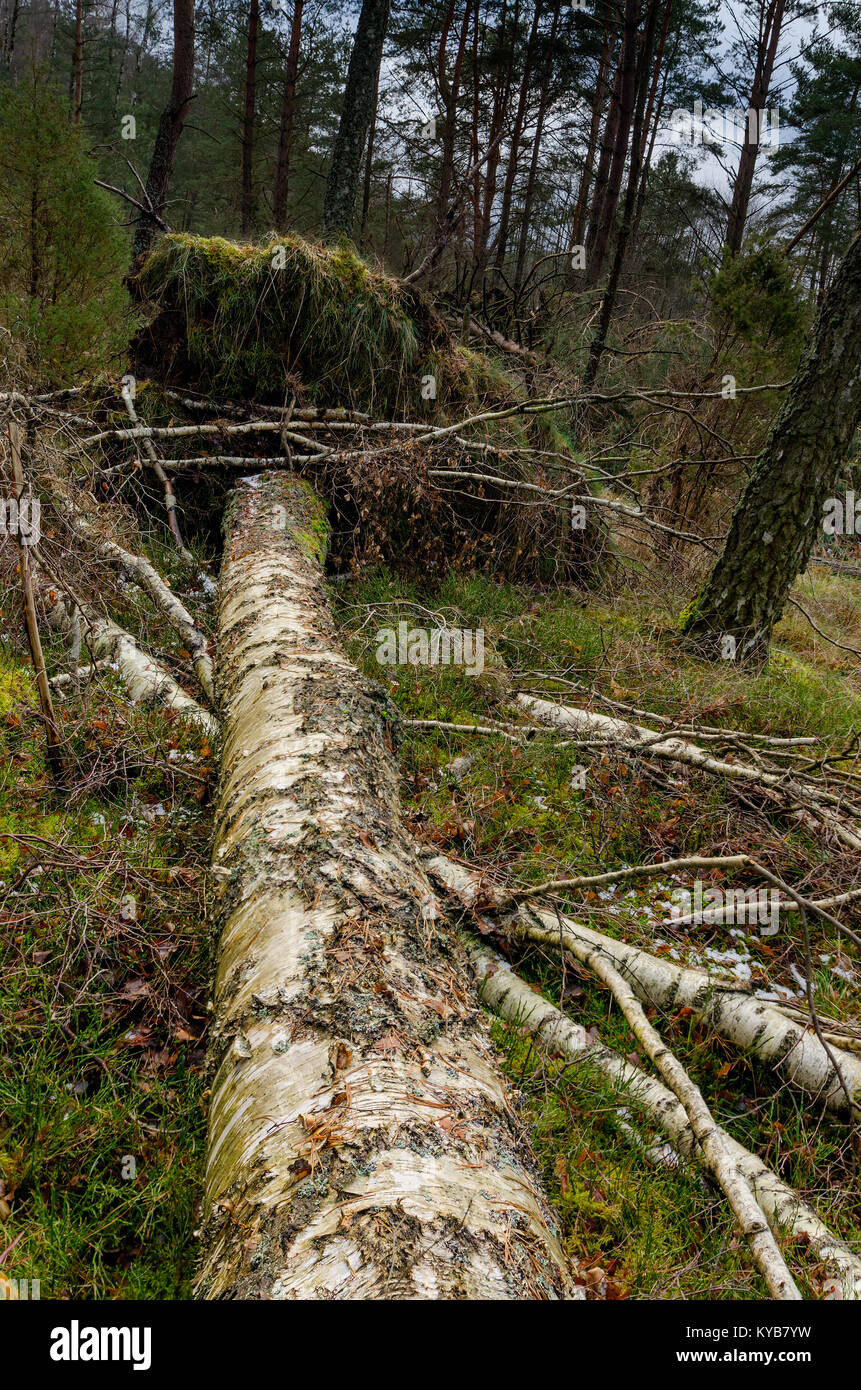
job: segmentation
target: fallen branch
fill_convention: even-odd
[[[105,667],[108,663],[103,659],[92,664],[76,668],[73,673],[66,672],[60,673],[50,678],[49,683],[54,689],[61,689],[68,685],[76,683],[82,679],[94,676]]]
[[[832,1048],[830,1056],[813,1031],[785,1017],[778,1009],[727,980],[656,957],[639,948],[604,935],[567,917],[517,904],[513,914],[500,913],[504,929],[554,949],[565,948],[568,937],[592,947],[599,947],[644,1003],[669,1011],[690,1010],[692,1018],[711,1028],[735,1046],[774,1068],[785,1080],[837,1113],[845,1110],[845,1085],[856,1111],[861,1110],[861,1058]],[[434,852],[424,860],[430,876],[469,908],[493,913],[497,908],[496,886],[483,875]],[[839,1075],[831,1057],[839,1063]]]
[[[704,1158],[685,1110],[670,1089],[650,1074],[632,1065],[573,1021],[519,978],[509,963],[483,943],[470,945],[470,957],[481,986],[482,1002],[501,1018],[528,1032],[550,1056],[560,1053],[570,1062],[581,1062],[603,1075],[619,1090],[621,1102],[634,1108],[665,1135],[673,1150],[683,1159],[701,1163]],[[754,1154],[722,1130],[722,1141],[728,1157],[744,1178],[774,1231],[786,1240],[803,1242],[823,1265],[826,1273],[837,1282],[842,1299],[861,1300],[861,1260],[846,1243],[838,1238],[796,1192]]]
[[[52,628],[69,638],[73,633],[76,621],[80,623],[95,661],[115,666],[125,683],[133,702],[170,709],[200,725],[211,738],[215,739],[219,730],[218,721],[182,689],[170,672],[139,647],[136,639],[108,618],[87,613],[76,600],[58,586],[44,592],[47,620]]]
[[[176,499],[172,484],[159,459],[150,437],[142,436],[143,445],[153,471],[162,485],[170,529],[177,547],[184,560],[191,565],[196,564],[194,557],[185,547],[176,514]],[[127,411],[134,426],[139,428],[139,422],[128,385],[124,385],[121,394]],[[87,445],[94,441],[87,439]]]
[[[600,948],[568,935],[565,948],[604,982],[611,991],[635,1037],[683,1108],[701,1148],[704,1164],[721,1188],[746,1239],[755,1263],[774,1298],[783,1301],[801,1301],[801,1295],[779,1250],[764,1215],[748,1185],[734,1163],[732,1151],[726,1143],[727,1135],[714,1119],[699,1089],[648,1019],[642,1006],[627,981]]]
[[[207,638],[183,603],[171,590],[151,563],[144,557],[130,552],[109,537],[103,536],[92,522],[66,498],[58,498],[58,503],[73,529],[90,540],[97,553],[117,564],[144,590],[186,646],[201,688],[211,702],[215,698],[212,660],[207,651]]]
[[[845,800],[825,788],[803,783],[785,773],[772,773],[740,763],[733,763],[716,758],[689,742],[594,712],[561,705],[524,694],[518,694],[517,704],[539,720],[569,733],[590,735],[608,743],[615,743],[631,751],[678,763],[684,763],[705,771],[766,788],[809,810],[844,843],[861,851],[861,837],[828,809],[829,805],[844,807]]]
[[[692,856],[650,864],[634,866],[606,872],[598,875],[548,880],[541,883],[512,891],[509,901],[516,902],[553,892],[595,887],[642,877],[677,871],[681,869],[743,868],[750,862],[745,855],[730,856]],[[499,906],[505,906],[505,900],[499,898]]]
[[[19,527],[18,531],[19,569],[23,593],[26,631],[37,687],[40,709],[46,737],[46,759],[56,784],[63,787],[66,782],[66,773],[62,753],[62,742],[55,714],[45,665],[36,612],[33,580],[27,544]],[[20,504],[24,491],[24,480],[21,456],[21,428],[15,421],[9,423],[8,431],[14,486]]]
[[[98,186],[118,196],[138,210],[143,216],[150,220],[164,233],[170,234],[170,227],[158,213],[150,206],[146,205],[131,195],[125,190],[99,179],[94,179],[93,182]]]

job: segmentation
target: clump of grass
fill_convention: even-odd
[[[389,419],[403,413],[429,417],[444,406],[500,396],[500,388],[511,385],[480,356],[456,345],[423,294],[367,266],[350,245],[320,246],[293,235],[270,239],[261,246],[235,244],[223,239],[177,234],[161,238],[132,281],[136,295],[153,301],[158,313],[137,343],[136,354],[170,374],[174,382],[190,379],[203,392],[282,403],[289,379],[298,378],[316,404],[350,405]],[[423,379],[434,377],[435,395],[422,395]]]
[[[369,413],[376,421],[435,425],[481,416],[469,429],[470,443],[449,436],[431,451],[411,434],[376,435],[342,454],[343,434],[331,441],[331,451],[304,463],[317,491],[332,503],[333,552],[339,563],[365,568],[381,563],[443,574],[450,566],[547,581],[562,575],[589,583],[603,552],[603,527],[596,518],[588,530],[571,531],[569,504],[553,496],[544,454],[574,457],[562,413],[484,418],[485,412],[527,401],[527,385],[494,360],[457,342],[422,292],[365,264],[349,243],[324,247],[293,235],[254,246],[178,233],[162,238],[131,280],[137,297],[147,302],[151,320],[132,346],[132,366],[139,380],[149,379],[145,404],[151,420],[176,417],[176,401],[159,400],[161,385],[183,386],[218,400],[345,407]],[[461,486],[431,477],[428,466],[474,468],[473,444],[490,446],[490,477],[470,478]],[[506,484],[516,479],[533,485],[526,501]],[[266,442],[283,454],[281,442],[270,433]],[[545,499],[535,498],[535,482],[548,489]],[[499,487],[492,478],[497,470],[506,481]]]

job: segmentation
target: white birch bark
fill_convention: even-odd
[[[208,653],[206,636],[179,598],[169,587],[153,565],[143,556],[130,552],[110,537],[103,535],[87,516],[66,497],[57,495],[55,499],[73,529],[89,540],[96,552],[118,565],[144,590],[186,646],[202,690],[210,702],[214,697],[214,686],[212,660]]]
[[[671,735],[664,736],[652,730],[598,713],[562,705],[524,694],[517,695],[517,704],[535,719],[570,733],[621,745],[635,752],[667,761],[682,763],[735,780],[765,787],[811,810],[824,826],[849,847],[861,850],[861,835],[841,819],[831,807],[842,807],[841,798],[826,789],[785,774],[770,773],[755,767],[714,757],[687,740]]]
[[[123,680],[133,702],[172,709],[201,726],[210,738],[216,738],[219,731],[218,721],[182,689],[171,673],[141,648],[133,637],[109,618],[86,614],[62,591],[43,589],[48,624],[54,629],[73,639],[78,627],[82,630],[96,663],[105,662],[115,666]]]
[[[219,603],[216,671],[223,712],[223,753],[213,861],[222,924],[214,991],[213,1064],[199,1290],[204,1297],[418,1299],[575,1297],[568,1269],[501,1079],[480,1012],[464,991],[463,947],[441,931],[430,886],[401,822],[387,702],[339,651],[321,582],[321,506],[305,483],[292,476],[270,475],[240,483],[229,508]]]
[[[812,1030],[785,1017],[778,1009],[726,981],[699,970],[683,967],[587,927],[564,914],[559,918],[554,914],[521,904],[513,917],[513,930],[558,949],[568,935],[601,950],[631,986],[642,1003],[654,1005],[667,1012],[689,1007],[697,1021],[702,1021],[740,1049],[752,1053],[779,1072],[791,1084],[825,1104],[830,1109],[841,1111],[846,1107],[846,1096],[826,1049]],[[483,900],[492,911],[492,888],[477,874],[438,854],[423,859],[431,875],[467,904]],[[839,1066],[855,1108],[861,1107],[861,1058],[833,1046],[829,1050]]]
[[[679,1157],[701,1163],[703,1156],[685,1110],[671,1090],[655,1077],[633,1065],[605,1045],[596,1041],[581,1027],[519,978],[508,963],[481,942],[469,948],[470,959],[481,985],[481,998],[494,1013],[528,1031],[550,1055],[561,1054],[570,1061],[580,1061],[600,1072],[619,1089],[621,1102],[639,1111],[664,1134]],[[836,1284],[842,1299],[861,1300],[861,1259],[845,1242],[837,1237],[806,1202],[755,1154],[723,1131],[723,1144],[728,1158],[748,1184],[776,1236],[806,1244]]]

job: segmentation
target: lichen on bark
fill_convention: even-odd
[[[564,1297],[572,1294],[567,1266],[468,979],[462,948],[441,927],[434,895],[401,820],[388,699],[349,662],[338,646],[318,560],[319,506],[305,483],[292,476],[265,476],[240,483],[231,504],[219,602],[217,668],[225,727],[213,862],[221,928],[214,993],[211,1094],[200,1291],[206,1297],[283,1298],[483,1298]]]
[[[707,657],[721,657],[761,664],[767,654],[771,633],[784,608],[793,581],[805,568],[822,528],[824,504],[837,485],[853,437],[861,421],[861,238],[858,234],[851,245],[829,289],[794,378],[744,492],[735,509],[723,551],[682,623],[688,641]]]

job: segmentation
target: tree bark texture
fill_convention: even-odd
[[[349,66],[343,104],[327,184],[323,214],[323,228],[326,235],[351,234],[353,224],[362,157],[372,114],[383,48],[387,30],[390,9],[389,0],[363,0]]]
[[[735,985],[733,981],[653,956],[623,941],[613,939],[559,913],[518,904],[515,920],[508,923],[509,932],[556,950],[564,949],[567,937],[601,950],[614,967],[626,978],[643,1004],[660,1008],[668,1014],[689,1007],[694,1018],[743,1051],[748,1052],[777,1071],[787,1083],[837,1113],[846,1110],[845,1091],[834,1069],[836,1060],[856,1113],[861,1109],[861,1058],[832,1045],[829,1054],[811,1028],[787,1018],[778,1009]],[[494,887],[486,879],[440,855],[428,854],[422,860],[431,878],[456,894],[466,906],[473,906],[480,890],[483,910],[495,911]]]
[[[147,178],[146,191],[152,209],[160,216],[164,209],[178,145],[193,94],[194,48],[194,0],[173,0],[174,28],[173,71],[170,103],[161,116]],[[137,223],[133,245],[133,260],[148,249],[154,237],[155,225],[151,220],[142,216]]]
[[[481,983],[482,1000],[495,1012],[534,1038],[552,1056],[563,1054],[568,1061],[594,1068],[618,1088],[621,1100],[646,1117],[662,1131],[677,1156],[701,1163],[704,1157],[684,1108],[670,1089],[660,1080],[625,1060],[543,998],[515,974],[510,964],[480,943],[470,948],[470,959]],[[823,1265],[828,1276],[837,1282],[842,1299],[861,1300],[861,1260],[848,1244],[834,1235],[813,1209],[763,1161],[724,1131],[722,1140],[728,1156],[763,1211],[773,1231],[785,1239],[803,1242]],[[668,1155],[659,1151],[660,1160],[667,1163]]]
[[[247,38],[245,96],[242,137],[241,182],[241,228],[243,235],[247,235],[251,228],[254,208],[253,185],[253,159],[256,111],[256,87],[257,47],[259,23],[259,0],[250,0]]]
[[[724,548],[700,594],[683,619],[683,630],[703,654],[716,660],[730,651],[723,639],[730,635],[735,643],[735,659],[761,662],[766,656],[771,633],[782,612],[793,580],[804,570],[822,530],[824,503],[835,492],[854,433],[861,422],[861,235],[856,235],[825,297],[795,375],[734,514]]]
[[[786,0],[767,0],[750,97],[750,109],[758,112],[764,109],[769,93],[780,36],[785,16]],[[754,139],[750,128],[746,124],[745,133],[727,226],[726,247],[731,256],[741,251],[758,153],[758,128]]]
[[[480,1016],[464,989],[463,947],[442,932],[432,889],[401,822],[387,698],[340,652],[322,585],[323,507],[305,483],[288,474],[241,483],[229,505],[218,617],[218,670],[223,708],[223,750],[213,861],[222,926],[215,982],[210,1115],[199,1292],[206,1297],[408,1299],[573,1297],[565,1260],[541,1196]]]
[[[587,283],[590,288],[597,284],[602,272],[608,249],[622,184],[634,111],[637,59],[637,42],[638,0],[626,0],[625,6],[622,54],[620,61],[620,82],[614,145],[606,185],[603,191],[600,204],[596,209],[596,220],[593,239],[587,237]],[[609,126],[613,114],[612,109],[608,121]]]
[[[285,70],[276,170],[273,198],[273,214],[275,227],[279,231],[284,231],[286,224],[286,210],[289,176],[289,166],[296,105],[296,96],[303,13],[303,0],[295,0],[288,53]]]

